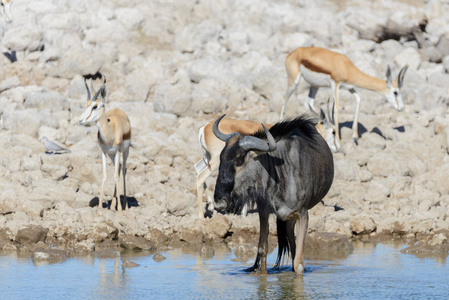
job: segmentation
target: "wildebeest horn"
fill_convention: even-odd
[[[88,86],[87,83],[87,81],[85,77],[84,80],[85,86],[87,90],[87,101],[90,101],[91,99],[91,91]]]
[[[220,131],[218,127],[218,126],[220,122],[225,116],[227,114],[225,114],[223,115],[215,121],[212,127],[212,130],[215,136],[222,141],[226,142],[228,139],[234,136],[240,134],[236,132],[229,134],[225,134]]]
[[[262,124],[261,124],[264,130],[267,137],[268,143],[265,141],[261,139],[251,136],[246,136],[242,137],[239,143],[240,147],[246,151],[251,150],[259,151],[268,152],[276,150],[277,147],[276,142],[274,138],[266,127]]]

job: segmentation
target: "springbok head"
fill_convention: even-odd
[[[322,108],[320,108],[320,115],[308,104],[310,112],[318,119],[318,123],[316,126],[316,128],[319,133],[326,141],[329,147],[333,152],[337,153],[341,151],[341,142],[339,138],[337,138],[336,133],[337,128],[335,124],[334,117],[335,104],[333,101],[332,110],[332,115],[329,107],[329,100],[328,98],[327,107],[327,117]]]
[[[2,16],[6,21],[6,22],[10,23],[12,20],[11,8],[12,0],[0,0],[0,6],[1,4],[0,11],[0,12]]]
[[[226,144],[220,155],[220,163],[218,176],[214,194],[214,201],[216,210],[231,212],[234,208],[234,204],[232,200],[232,194],[235,184],[235,178],[243,168],[250,157],[249,153],[264,153],[276,150],[277,146],[274,138],[266,127],[262,124],[265,133],[267,138],[267,141],[248,135],[243,135],[236,132],[229,134],[224,134],[219,130],[218,125],[225,115],[223,115],[214,122],[212,129],[215,136]]]
[[[404,106],[402,98],[402,90],[404,79],[405,74],[408,68],[408,64],[400,70],[396,81],[392,79],[391,71],[389,65],[387,68],[386,75],[387,79],[386,81],[387,85],[387,89],[385,95],[388,101],[396,110],[401,111],[404,109]]]
[[[85,86],[87,90],[87,108],[82,114],[79,119],[79,124],[84,126],[96,123],[101,117],[105,110],[105,100],[107,92],[106,87],[106,77],[103,75],[101,75],[104,79],[103,85],[99,90],[95,92],[92,82],[92,78],[90,83],[91,87],[89,88],[85,77],[84,80]]]

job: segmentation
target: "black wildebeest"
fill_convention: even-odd
[[[270,213],[275,213],[277,217],[279,249],[278,262],[280,262],[283,252],[291,250],[293,261],[293,268],[297,274],[302,274],[304,270],[304,243],[308,225],[308,210],[320,202],[327,193],[331,186],[334,174],[332,154],[326,142],[317,132],[311,119],[301,116],[295,119],[283,121],[276,124],[268,130],[263,126],[264,131],[259,131],[251,135],[242,135],[238,133],[226,134],[219,131],[218,125],[224,115],[213,124],[213,133],[220,139],[226,142],[226,147],[221,151],[219,171],[214,196],[215,208],[220,211],[236,213],[246,204],[257,204],[260,223],[260,236],[258,246],[258,253],[255,264],[250,270],[258,269],[260,261],[260,273],[266,273],[266,256],[268,252],[268,218]],[[294,230],[295,226],[297,232],[296,243],[294,237]]]

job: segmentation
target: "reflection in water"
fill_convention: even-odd
[[[449,268],[444,258],[419,258],[413,255],[401,254],[399,250],[405,246],[360,243],[356,241],[353,253],[343,258],[321,257],[315,253],[312,260],[306,256],[306,271],[303,277],[297,277],[289,265],[278,271],[270,269],[268,275],[250,274],[242,271],[253,263],[243,266],[241,262],[234,262],[232,253],[218,250],[214,257],[206,259],[201,258],[198,252],[185,253],[181,250],[175,250],[164,253],[167,259],[159,263],[155,262],[149,253],[122,253],[120,257],[103,259],[91,257],[73,258],[58,264],[34,266],[29,258],[22,258],[14,254],[0,254],[0,299],[36,298],[69,299],[89,298],[100,299],[192,299],[228,298],[237,299],[285,299],[346,298],[358,299],[365,298],[374,299],[420,298],[423,294],[428,298],[447,298],[447,289],[446,285]],[[137,268],[124,268],[125,261],[139,263]],[[267,259],[273,263],[276,258],[276,250]]]

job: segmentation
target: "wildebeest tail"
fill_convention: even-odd
[[[283,221],[277,217],[277,225],[278,247],[278,254],[275,266],[275,268],[280,268],[284,257],[290,253],[293,260],[295,253],[295,246],[294,231],[295,221]]]

